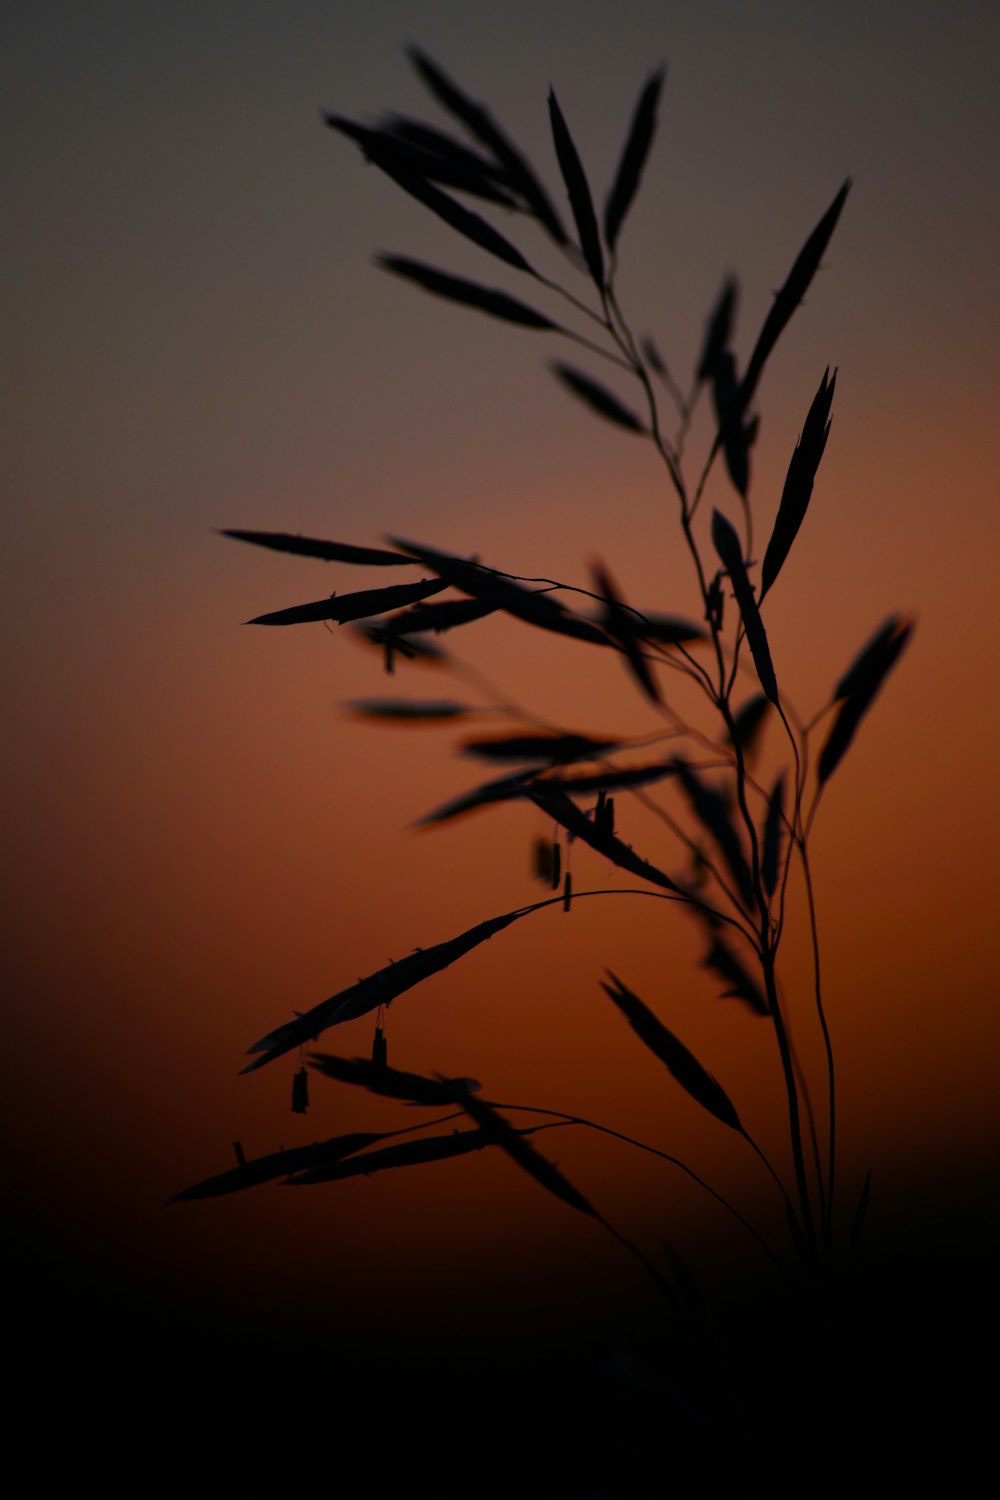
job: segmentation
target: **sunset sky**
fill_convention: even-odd
[[[63,1307],[284,1338],[288,1330],[338,1330],[348,1359],[371,1367],[373,1339],[414,1350],[425,1336],[499,1350],[511,1326],[553,1343],[643,1318],[650,1297],[633,1262],[496,1154],[297,1192],[276,1189],[164,1210],[168,1195],[232,1164],[235,1139],[251,1156],[350,1130],[412,1123],[411,1114],[316,1078],[308,1117],[288,1113],[293,1059],[241,1078],[246,1048],[267,1030],[384,964],[543,894],[530,875],[530,841],[548,827],[537,811],[501,806],[434,832],[410,828],[429,809],[493,773],[457,756],[455,730],[372,727],[346,714],[344,701],[386,694],[474,700],[471,685],[405,664],[391,680],[345,628],[245,629],[251,616],[386,579],[220,540],[213,528],[281,530],[366,545],[401,534],[523,574],[583,584],[601,557],[638,607],[696,617],[699,607],[670,492],[646,444],[588,415],[545,368],[559,356],[598,374],[583,352],[435,300],[372,266],[375,251],[403,253],[539,303],[518,275],[455,236],[322,124],[324,109],[366,121],[387,108],[446,125],[403,52],[416,42],[508,127],[564,206],[544,101],[552,84],[602,202],[642,82],[667,63],[658,137],[621,240],[619,290],[625,309],[686,385],[723,277],[740,278],[737,355],[746,360],[776,287],[846,176],[854,184],[823,266],[763,377],[752,493],[766,538],[791,453],[824,368],[839,368],[831,434],[808,518],[766,613],[778,679],[807,718],[889,612],[916,616],[915,639],[829,788],[813,841],[824,977],[841,1072],[845,1193],[874,1165],[880,1223],[921,1203],[973,1214],[996,1139],[997,579],[1000,535],[996,400],[1000,12],[993,3],[800,5],[588,0],[333,0],[15,2],[2,7],[4,390],[7,867],[6,1212],[15,1231],[17,1304],[29,1321]],[[717,997],[693,923],[661,904],[618,898],[531,917],[396,1003],[387,1018],[390,1060],[402,1068],[476,1076],[488,1098],[574,1110],[682,1155],[780,1235],[780,1211],[744,1156],[662,1076],[599,989],[608,967],[648,999],[718,1076],[780,1158],[784,1148],[773,1056],[751,1016]],[[583,732],[643,735],[658,726],[618,666],[510,621],[472,626],[454,649],[531,713]],[[732,1230],[665,1165],[567,1130],[538,1141],[613,1222],[652,1252],[664,1238],[713,1264],[735,1254]],[[798,899],[784,980],[791,995],[809,974]],[[368,1017],[322,1038],[331,1052],[368,1054]],[[577,885],[623,884],[586,850],[573,854]],[[635,823],[635,844],[677,868],[665,829]],[[739,510],[718,466],[701,519],[706,549],[711,506]],[[712,437],[703,411],[688,448],[696,474]]]

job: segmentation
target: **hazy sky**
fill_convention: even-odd
[[[894,608],[918,616],[917,639],[832,790],[815,846],[831,1010],[843,1050],[847,1155],[957,1178],[994,1134],[995,661],[998,486],[995,452],[1000,11],[991,3],[717,4],[579,0],[437,3],[50,3],[13,0],[2,11],[5,573],[9,1017],[4,1105],[18,1160],[9,1209],[82,1278],[122,1278],[151,1298],[253,1305],[278,1324],[290,1305],[350,1321],[371,1286],[401,1318],[461,1321],[460,1265],[506,1266],[504,1288],[568,1310],[618,1255],[506,1165],[482,1160],[319,1190],[162,1211],[166,1194],[231,1164],[234,1138],[254,1154],[388,1118],[367,1101],[320,1087],[306,1122],[288,1116],[290,1068],[237,1079],[244,1048],[273,1025],[401,954],[533,898],[526,853],[538,820],[505,809],[430,837],[405,831],[416,816],[476,780],[444,731],[384,732],[339,716],[338,702],[394,688],[435,696],[456,690],[418,672],[391,685],[343,633],[243,630],[252,614],[378,581],[222,542],[212,527],[284,529],[371,545],[391,529],[519,571],[583,581],[591,558],[605,556],[640,606],[690,614],[696,609],[668,495],[643,446],[586,416],[544,368],[557,346],[427,298],[371,266],[373,251],[400,251],[525,296],[516,276],[450,234],[321,124],[324,108],[363,118],[388,107],[440,121],[402,52],[415,41],[496,112],[558,191],[544,98],[553,84],[601,198],[641,83],[661,60],[669,70],[656,146],[623,236],[620,285],[626,308],[686,380],[723,275],[736,271],[743,287],[737,346],[743,358],[796,252],[846,176],[855,182],[832,246],[763,383],[754,494],[770,516],[809,401],[827,364],[839,367],[833,429],[812,509],[768,619],[777,661],[804,709],[814,710],[870,631]],[[654,988],[768,1124],[767,1086],[737,1014],[715,1004],[692,931],[630,910],[502,935],[479,960],[400,1001],[389,1019],[393,1061],[478,1075],[493,1096],[561,1105],[661,1133],[680,1127],[726,1181],[741,1171],[663,1095],[596,983],[606,964]],[[528,704],[591,731],[646,722],[623,678],[580,679],[577,658],[510,626],[469,634],[467,652]],[[556,1154],[625,1226],[656,1235],[656,1213],[701,1213],[674,1181],[567,1138]],[[367,1051],[368,1021],[337,1048]],[[405,1264],[391,1253],[405,1222]]]

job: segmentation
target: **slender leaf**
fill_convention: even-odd
[[[887,622],[854,662],[835,690],[835,697],[840,700],[840,707],[819,757],[818,774],[821,785],[827,781],[849,747],[860,723],[907,644],[913,629],[912,622],[904,622],[894,616]]]
[[[441,551],[391,537],[394,545],[431,568],[453,586],[478,599],[540,628],[607,647],[610,643],[605,633],[592,623],[571,614],[552,598],[548,590],[529,591],[492,570]]]
[[[555,362],[550,366],[558,379],[575,395],[599,415],[630,431],[645,434],[647,430],[638,417],[618,400],[607,388],[575,369],[560,362]]]
[[[785,771],[778,775],[769,799],[762,840],[761,875],[764,888],[769,897],[773,895],[777,885],[780,866],[782,837],[784,830]]]
[[[533,769],[483,784],[449,801],[417,821],[416,827],[425,827],[449,821],[470,811],[499,802],[517,800],[522,796],[524,785],[536,775]]]
[[[469,1078],[430,1078],[391,1068],[364,1058],[349,1059],[326,1053],[313,1053],[309,1059],[311,1068],[338,1082],[363,1087],[377,1095],[433,1108],[457,1105],[468,1092],[480,1090],[479,1081]]]
[[[598,759],[617,746],[616,740],[594,739],[580,734],[566,734],[560,735],[540,733],[467,741],[461,746],[464,754],[489,760],[536,760],[551,764],[565,764],[576,761]]]
[[[465,126],[473,136],[487,146],[507,172],[510,186],[520,194],[555,241],[562,246],[568,240],[557,213],[542,185],[526,160],[483,107],[468,98],[433,60],[413,46],[409,51],[410,58],[426,85],[441,104]]]
[[[769,1007],[766,998],[755,981],[748,973],[740,961],[720,937],[715,936],[701,966],[713,970],[726,982],[729,988],[722,992],[721,998],[736,998],[746,1004],[755,1014],[763,1016],[769,1014]]]
[[[729,575],[741,614],[748,642],[761,685],[767,697],[774,703],[778,704],[778,691],[765,631],[746,571],[738,537],[730,522],[717,510],[713,512],[712,533],[713,543]]]
[[[371,1151],[343,1162],[319,1167],[299,1173],[289,1179],[286,1185],[295,1186],[315,1185],[360,1176],[368,1176],[382,1170],[411,1166],[458,1157],[495,1143],[485,1131],[454,1131],[447,1135],[409,1141]]]
[[[406,116],[388,115],[381,120],[380,128],[397,139],[418,146],[429,155],[450,163],[457,169],[463,169],[472,177],[483,179],[495,188],[497,195],[496,201],[507,207],[516,207],[510,177],[507,169],[494,160],[461,143],[437,128]]]
[[[569,198],[585,262],[599,291],[603,292],[605,284],[603,255],[592,198],[583,167],[553,89],[549,90],[548,100],[552,132],[557,158]]]
[[[631,847],[612,834],[596,829],[591,820],[575,806],[565,792],[554,789],[543,781],[524,784],[521,794],[533,802],[571,833],[623,869],[661,888],[680,892],[680,887],[663,872],[633,852]]]
[[[723,1123],[739,1132],[743,1130],[736,1110],[722,1087],[675,1035],[665,1027],[656,1015],[614,974],[608,971],[610,983],[602,981],[602,988],[626,1018],[637,1035],[663,1064],[678,1083],[694,1100]]]
[[[390,628],[391,620],[372,624],[363,622],[357,623],[352,627],[358,638],[366,643],[374,646],[385,653],[387,671],[394,672],[394,659],[397,654],[409,660],[418,660],[430,665],[437,665],[447,660],[447,654],[439,647],[429,642],[414,640],[411,636],[398,633]]]
[[[564,777],[547,776],[536,783],[543,788],[561,791],[571,796],[575,796],[621,788],[633,788],[659,781],[676,774],[673,764],[656,762],[648,765],[611,771],[604,771],[591,775]]]
[[[614,183],[606,203],[604,217],[604,234],[609,248],[614,248],[623,221],[637,190],[656,128],[656,112],[666,70],[661,66],[647,81],[639,97]]]
[[[345,706],[361,717],[412,722],[450,720],[470,715],[476,711],[463,704],[447,700],[368,699],[348,700]]]
[[[382,255],[375,258],[383,268],[414,282],[429,292],[460,304],[472,307],[498,319],[524,327],[543,330],[556,330],[559,325],[527,305],[499,290],[485,288],[478,284],[437,270],[420,262],[402,256]]]
[[[283,533],[265,532],[247,530],[221,529],[219,534],[274,550],[329,561],[339,561],[354,565],[375,566],[413,566],[412,559],[382,549],[366,548]]]
[[[607,632],[621,647],[630,671],[644,696],[658,706],[661,702],[659,691],[651,669],[637,643],[636,636],[642,633],[641,627],[637,627],[636,618],[624,606],[612,578],[602,564],[595,564],[592,570],[596,589],[605,599],[605,615],[602,623]]]
[[[789,552],[807,511],[818,467],[824,452],[831,425],[829,417],[836,381],[836,371],[830,380],[828,367],[818,391],[812,402],[798,443],[792,455],[771,537],[762,563],[760,602],[774,582]]]
[[[247,1189],[265,1182],[285,1177],[296,1171],[324,1163],[332,1163],[369,1147],[391,1133],[359,1132],[332,1138],[326,1141],[296,1148],[284,1149],[246,1162],[235,1168],[208,1178],[172,1196],[167,1200],[169,1204],[220,1196]]]
[[[269,613],[248,621],[249,624],[276,626],[331,620],[341,623],[367,618],[438,593],[449,585],[435,578],[412,584],[391,586],[379,589],[360,591],[341,596],[333,595],[325,599]]]
[[[742,381],[740,399],[741,407],[746,410],[754,394],[766,361],[789,320],[802,301],[832,236],[851,185],[848,177],[802,248],[783,286],[777,294],[765,320]]]
[[[256,1070],[296,1047],[313,1040],[329,1027],[357,1018],[391,1002],[396,997],[449,966],[459,958],[523,916],[531,908],[520,908],[476,925],[454,938],[427,949],[418,949],[406,957],[358,981],[270,1032],[248,1049],[250,1053],[264,1054],[242,1069],[244,1073]]]
[[[640,618],[636,618],[636,632],[639,638],[668,646],[683,644],[705,639],[707,633],[702,627],[680,617],[661,615],[653,612],[643,611]]]
[[[533,274],[531,266],[517,248],[486,221],[416,173],[401,166],[398,151],[371,132],[359,143],[367,159],[388,175],[397,185],[424,205],[460,234],[517,269]],[[328,125],[353,139],[358,140],[358,127],[341,117],[329,115],[325,119]]]
[[[557,1198],[581,1212],[594,1217],[599,1217],[589,1203],[558,1169],[524,1140],[525,1132],[517,1131],[493,1108],[470,1094],[461,1099],[461,1105],[481,1129],[485,1136],[504,1150],[517,1164]]]

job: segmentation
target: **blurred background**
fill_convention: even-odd
[[[386,107],[446,125],[402,50],[416,42],[504,123],[562,202],[545,99],[552,84],[602,202],[642,83],[661,60],[669,68],[657,141],[621,239],[619,290],[626,311],[686,385],[723,276],[740,276],[737,350],[746,359],[774,291],[846,175],[855,182],[827,257],[761,383],[753,497],[767,528],[805,415],[826,365],[839,367],[832,433],[807,521],[768,607],[767,626],[781,687],[809,715],[890,610],[917,616],[916,638],[830,787],[813,845],[826,994],[840,1067],[845,1202],[874,1167],[873,1224],[885,1237],[912,1223],[983,1245],[987,1172],[995,1159],[996,609],[998,486],[994,449],[999,18],[995,6],[657,4],[642,0],[380,0],[370,3],[10,3],[0,15],[5,359],[3,363],[6,872],[5,1212],[13,1255],[7,1302],[33,1401],[94,1389],[170,1389],[180,1417],[209,1386],[223,1403],[288,1401],[318,1387],[418,1391],[420,1370],[560,1368],[614,1348],[656,1322],[655,1298],[621,1250],[494,1154],[295,1193],[276,1189],[164,1209],[168,1195],[232,1164],[235,1139],[251,1156],[354,1129],[411,1123],[405,1112],[315,1078],[308,1117],[288,1113],[293,1059],[239,1078],[246,1047],[274,1026],[385,963],[543,894],[530,875],[530,846],[546,822],[529,808],[488,810],[439,831],[412,831],[420,815],[489,774],[455,755],[455,732],[371,727],[340,706],[379,693],[476,700],[474,687],[404,663],[393,680],[346,629],[247,630],[251,616],[386,577],[262,552],[214,535],[219,526],[285,530],[372,546],[391,531],[521,572],[583,583],[600,556],[638,607],[698,616],[671,493],[647,446],[589,415],[552,380],[546,361],[587,356],[427,297],[371,266],[373,251],[401,252],[539,303],[517,275],[454,236],[322,124],[323,109],[367,120]],[[598,987],[610,966],[697,1051],[779,1159],[784,1148],[776,1068],[760,1028],[699,967],[702,934],[669,906],[620,898],[530,917],[393,1006],[386,1023],[391,1063],[479,1077],[487,1097],[576,1111],[675,1151],[780,1237],[780,1203],[726,1133],[665,1081]],[[730,1291],[758,1275],[754,1249],[668,1166],[581,1131],[539,1138],[583,1192],[651,1254],[666,1239]],[[527,711],[588,733],[642,734],[656,727],[619,667],[513,622],[486,621],[455,637],[455,650]],[[809,958],[797,899],[784,976],[786,994],[804,994]],[[331,1051],[369,1053],[369,1017],[324,1037]],[[664,829],[635,822],[636,847],[675,869]],[[608,883],[598,858],[573,851],[576,886]],[[720,467],[704,510],[736,508]],[[703,421],[689,443],[695,474],[711,438]],[[528,234],[522,248],[547,270],[546,247]],[[802,1052],[816,1056],[804,1009]]]

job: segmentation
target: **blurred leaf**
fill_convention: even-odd
[[[738,292],[736,280],[729,278],[725,283],[707,325],[702,352],[697,369],[697,379],[714,383],[723,357],[729,347]]]
[[[746,1004],[756,1014],[762,1016],[769,1014],[769,1007],[766,999],[755,981],[721,938],[715,936],[701,966],[715,971],[730,987],[722,992],[721,998],[737,998]]]
[[[336,115],[326,115],[326,123],[358,144],[367,158],[387,170],[391,164],[400,172],[425,181],[437,183],[484,199],[505,208],[515,208],[515,200],[497,185],[495,169],[489,170],[490,165],[470,152],[460,157],[456,153],[429,149],[428,145],[398,132],[390,126],[370,128]]]
[[[783,286],[777,294],[765,320],[742,381],[740,399],[743,410],[747,409],[754,394],[766,361],[792,315],[801,302],[820,263],[840,216],[851,182],[848,178],[802,248]]]
[[[778,880],[784,824],[785,771],[778,775],[769,799],[762,841],[761,874],[764,888],[769,896],[773,896]]]
[[[678,892],[681,888],[663,872],[634,853],[631,847],[612,834],[596,829],[592,821],[576,807],[566,794],[543,782],[535,781],[524,785],[521,795],[531,800],[558,823],[621,868],[664,889]]]
[[[447,700],[367,699],[348,700],[345,706],[360,716],[369,718],[411,721],[436,720],[448,720],[467,716],[476,711],[465,705]]]
[[[688,643],[706,638],[706,631],[700,626],[680,617],[663,615],[642,610],[641,617],[636,619],[636,632],[639,638],[669,646]]]
[[[609,248],[614,248],[620,228],[637,190],[656,128],[656,111],[666,70],[661,66],[647,81],[638,100],[616,176],[605,206],[604,223],[605,238]]]
[[[519,250],[485,220],[471,211],[413,171],[405,169],[400,163],[399,152],[373,132],[364,132],[364,138],[359,140],[359,127],[341,117],[328,114],[325,118],[328,125],[358,142],[367,159],[388,175],[399,187],[422,203],[457,232],[517,269],[534,274],[531,267]]]
[[[597,288],[602,293],[605,285],[603,255],[592,198],[583,167],[558,103],[554,90],[550,88],[548,100],[552,132],[557,158],[570,201],[584,258]]]
[[[519,193],[554,240],[563,246],[568,240],[554,206],[527,161],[482,106],[469,99],[432,59],[415,47],[409,49],[410,59],[435,98],[468,129],[473,136],[489,147],[498,161],[506,170],[511,187]]]
[[[748,642],[761,685],[767,697],[774,703],[778,704],[778,691],[765,631],[746,571],[738,537],[730,522],[716,509],[713,514],[712,529],[713,544],[729,575],[741,614]]]
[[[249,1048],[249,1053],[263,1053],[241,1071],[254,1071],[294,1048],[316,1039],[323,1030],[361,1016],[389,1003],[399,995],[447,967],[475,947],[526,914],[530,908],[521,908],[476,925],[452,939],[412,953],[333,995],[291,1021],[279,1026]]]
[[[830,380],[828,367],[808,412],[803,430],[790,462],[773,530],[762,564],[760,602],[774,582],[787,556],[805,516],[811,496],[817,470],[823,454],[831,425],[829,417],[836,381],[836,371]]]
[[[860,654],[838,684],[834,696],[840,703],[840,707],[820,756],[818,766],[820,785],[826,782],[851,744],[858,726],[908,642],[913,630],[913,624],[893,615]]]
[[[725,800],[718,792],[704,783],[693,768],[682,757],[676,757],[673,763],[695,816],[715,841],[732,876],[744,905],[751,906],[753,902],[753,892],[750,872],[739,835],[731,820]]]
[[[722,1087],[694,1056],[642,1001],[609,970],[610,983],[602,981],[602,987],[616,1006],[620,1009],[637,1035],[663,1064],[678,1083],[694,1100],[723,1123],[739,1132],[743,1130],[736,1110]]]
[[[749,449],[747,435],[744,429],[734,357],[726,348],[720,354],[713,370],[712,393],[718,426],[719,440],[722,445],[728,474],[738,493],[746,500],[749,486]]]
[[[519,799],[522,795],[524,784],[536,775],[533,769],[485,783],[449,801],[417,821],[416,827],[424,827],[448,821],[467,812],[499,802]]]
[[[554,362],[551,367],[556,376],[566,385],[568,389],[595,412],[627,430],[645,434],[647,430],[637,416],[626,407],[610,392],[603,386],[575,369],[560,362]]]
[[[592,570],[597,592],[603,596],[605,603],[605,613],[602,622],[606,631],[621,647],[630,670],[642,693],[656,705],[661,703],[659,692],[651,670],[637,644],[636,635],[642,633],[641,623],[637,626],[636,617],[625,608],[611,576],[601,563],[596,563]]]
[[[274,550],[329,561],[339,561],[351,564],[370,566],[413,566],[412,559],[381,549],[365,548],[283,533],[228,529],[220,530],[219,534]]]
[[[676,774],[673,765],[662,762],[655,762],[647,765],[617,770],[609,770],[581,776],[563,777],[546,776],[536,783],[541,787],[560,791],[572,796],[621,788],[632,788],[659,781]]]
[[[390,114],[381,120],[380,128],[397,139],[417,146],[428,154],[467,172],[469,176],[484,180],[494,188],[497,202],[506,207],[517,207],[511,193],[510,177],[505,167],[465,145],[435,127],[408,117]]]
[[[464,754],[491,760],[535,760],[553,764],[561,764],[598,758],[616,747],[617,741],[594,739],[580,734],[566,734],[560,735],[541,733],[465,741],[462,748]]]
[[[361,591],[339,596],[333,595],[325,599],[269,613],[246,622],[255,625],[282,626],[317,621],[332,620],[342,623],[376,615],[440,592],[448,585],[436,578],[415,583]]]
[[[500,291],[483,287],[473,282],[444,273],[422,263],[401,256],[382,255],[375,258],[383,268],[414,282],[427,291],[457,303],[469,306],[502,320],[524,327],[545,330],[558,329],[558,325],[532,308]]]
[[[495,605],[472,599],[462,599],[429,605],[419,604],[404,613],[391,617],[384,622],[386,631],[406,635],[431,631],[438,633],[481,619],[496,611]]]
[[[734,733],[731,740],[741,747],[747,760],[752,758],[771,705],[768,699],[759,693],[746,702],[734,717]]]
[[[391,620],[374,624],[358,623],[351,627],[359,639],[385,653],[388,671],[394,671],[393,662],[397,654],[408,660],[421,661],[428,665],[436,666],[447,661],[447,654],[439,647],[428,642],[414,640],[409,636],[391,630]]]

